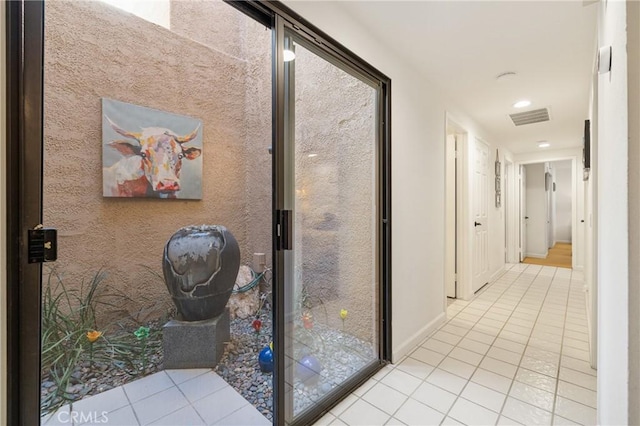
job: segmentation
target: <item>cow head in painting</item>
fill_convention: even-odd
[[[144,175],[150,186],[151,193],[170,198],[174,197],[176,192],[180,190],[180,173],[182,165],[182,160],[193,160],[201,155],[201,149],[193,147],[185,148],[183,145],[195,139],[199,131],[199,127],[187,135],[178,135],[169,129],[157,127],[143,128],[141,132],[131,132],[123,129],[106,117],[112,128],[119,134],[136,142],[125,140],[115,140],[108,144],[130,160],[140,162],[140,175]]]

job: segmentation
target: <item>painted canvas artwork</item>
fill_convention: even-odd
[[[102,98],[103,180],[103,197],[129,197],[181,199],[202,199],[202,121],[197,119],[109,99]]]

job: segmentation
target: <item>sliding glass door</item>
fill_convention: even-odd
[[[8,3],[9,174],[8,226],[12,249],[8,252],[9,312],[9,424],[33,424],[69,420],[72,414],[106,417],[122,424],[155,422],[174,415],[183,424],[197,424],[179,411],[192,408],[212,424],[238,408],[222,402],[211,385],[192,386],[202,398],[194,401],[173,388],[188,382],[174,383],[159,355],[165,349],[161,327],[169,317],[147,315],[154,309],[175,313],[159,269],[165,243],[177,229],[204,223],[219,224],[236,234],[244,266],[255,264],[272,279],[272,286],[256,287],[265,293],[225,345],[248,367],[217,370],[237,386],[244,406],[247,400],[276,425],[311,424],[376,372],[391,357],[390,218],[390,82],[388,78],[277,1],[187,3],[165,0],[162,17],[146,7],[135,13],[119,9],[120,2],[61,2],[21,1]],[[136,410],[157,394],[167,392],[171,401],[141,419]],[[118,405],[89,410],[89,398],[106,398],[120,394]],[[266,391],[257,391],[236,373],[250,370]],[[134,375],[150,382],[161,376],[160,389],[127,383]],[[123,386],[132,386],[153,392],[131,401]],[[273,331],[269,336],[267,312],[272,307]],[[260,360],[258,354],[273,354],[273,377],[268,356]],[[124,321],[126,309],[136,314],[133,321]],[[53,232],[42,227],[58,227],[58,246]],[[39,263],[57,259],[54,269]],[[192,404],[216,417],[209,419]],[[273,412],[269,395],[273,378]],[[180,352],[196,353],[193,345]],[[257,21],[230,9],[229,4]],[[146,165],[161,158],[161,166]],[[251,349],[239,351],[241,341]]]
[[[284,256],[284,302],[281,317],[284,323],[284,423],[303,423],[330,401],[348,392],[348,387],[380,366],[381,360],[380,207],[380,115],[381,87],[377,82],[330,55],[294,29],[286,28],[282,40],[284,121],[283,194],[287,238]]]

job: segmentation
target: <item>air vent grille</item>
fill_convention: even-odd
[[[538,109],[509,115],[511,119],[515,126],[519,126],[536,123],[548,121],[550,120],[549,111],[546,107],[541,109]]]

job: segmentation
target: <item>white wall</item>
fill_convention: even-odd
[[[571,165],[571,161],[564,161],[551,163],[554,169],[554,181],[556,185],[555,198],[555,242],[572,242],[571,225],[572,194],[571,188],[572,184]]]
[[[488,203],[489,209],[489,269],[491,273],[491,279],[496,278],[496,274],[500,273],[504,268],[505,264],[506,244],[506,234],[505,230],[506,208],[505,195],[507,191],[506,184],[505,173],[506,159],[512,160],[512,154],[503,147],[491,141],[488,141],[490,148],[489,163],[489,199]],[[498,150],[500,165],[502,204],[499,208],[495,206],[495,184],[494,186],[495,172],[494,164],[496,157],[496,150]]]
[[[598,77],[598,147],[597,151],[598,163],[597,183],[598,207],[597,251],[598,265],[597,277],[598,285],[598,377],[597,389],[598,411],[598,424],[628,424],[628,375],[629,361],[628,357],[629,331],[628,287],[629,283],[628,234],[628,194],[627,190],[628,134],[626,26],[626,5],[624,1],[599,2],[598,31],[598,46],[612,46],[612,71]]]
[[[629,400],[634,402],[629,404],[629,424],[640,424],[640,261],[640,223],[637,219],[640,215],[640,2],[627,2],[628,58],[628,78],[629,138],[629,245],[630,272],[629,293],[629,340]]]
[[[518,231],[519,227],[519,201],[516,196],[516,187],[518,183],[519,168],[514,165],[512,157],[505,156],[504,163],[504,173],[503,177],[504,183],[502,203],[505,221],[505,228],[506,252],[505,261],[509,263],[519,263],[519,240],[520,236]]]
[[[444,198],[446,111],[450,112],[455,121],[469,132],[468,140],[473,140],[476,136],[488,141],[492,139],[461,111],[445,100],[440,92],[404,60],[395,54],[393,48],[384,44],[343,11],[337,2],[285,1],[285,4],[390,77],[392,81],[392,227],[393,343],[393,360],[398,360],[445,319],[444,306],[445,291],[444,282]],[[504,264],[504,245],[502,249],[491,262],[495,266]]]
[[[525,255],[527,257],[545,258],[548,252],[547,241],[547,200],[548,194],[545,189],[545,163],[543,163],[525,165],[526,177],[526,203],[527,229]]]
[[[590,173],[588,178],[584,183],[584,191],[585,265],[584,272],[585,285],[588,294],[587,303],[587,317],[590,337],[589,341],[590,347],[591,367],[597,368],[597,259],[596,255],[597,227],[597,187],[598,159],[596,154],[598,149],[597,124],[597,74],[595,70],[590,93],[589,117],[591,124],[591,148]]]

